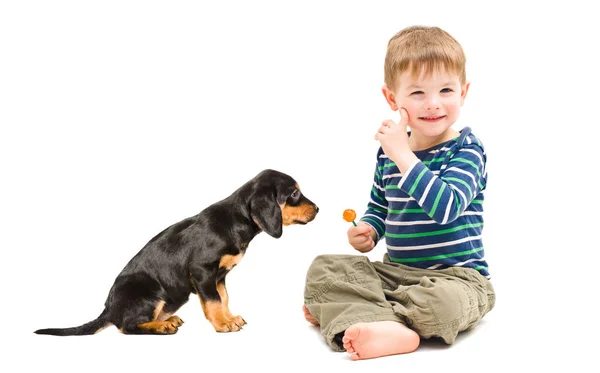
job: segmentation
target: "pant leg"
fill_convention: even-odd
[[[495,294],[491,283],[474,269],[458,267],[436,270],[419,269],[396,263],[390,262],[386,254],[383,263],[374,261],[373,265],[381,278],[384,288],[384,292],[394,311],[399,315],[405,317],[406,325],[417,332],[422,338],[440,337],[446,344],[453,344],[459,332],[472,328],[477,325],[483,316],[492,309],[495,303]]]
[[[319,322],[322,334],[327,344],[336,351],[344,351],[339,339],[335,340],[336,335],[343,332],[350,326],[359,322],[390,321],[404,322],[401,316],[396,315],[391,305],[386,299],[382,286],[382,282],[369,259],[365,256],[349,255],[323,255],[315,258],[307,273],[304,297],[305,304],[310,312]]]

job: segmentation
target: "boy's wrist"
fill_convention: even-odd
[[[376,244],[378,241],[378,235],[375,229],[372,229],[371,233],[371,237],[374,243]]]
[[[394,158],[391,158],[394,162],[402,174],[405,174],[407,170],[409,170],[415,163],[419,161],[415,154],[410,150],[406,150],[394,155]]]
[[[367,225],[371,227],[370,235],[372,239],[376,244],[378,240],[378,234],[375,228],[370,224],[363,221],[359,221],[358,224],[361,225]]]

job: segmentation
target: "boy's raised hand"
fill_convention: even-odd
[[[409,119],[407,111],[401,107],[399,111],[400,115],[400,120],[397,125],[393,120],[386,120],[383,122],[375,136],[375,139],[379,141],[386,155],[395,162],[402,151],[410,150],[408,142],[408,135],[406,130]]]
[[[349,242],[358,252],[365,253],[370,251],[374,248],[375,244],[373,236],[375,235],[373,228],[369,225],[365,223],[359,222],[357,226],[353,226],[349,228],[347,233]]]
[[[406,130],[409,121],[409,117],[407,112],[404,108],[400,108],[400,121],[397,125],[393,120],[386,120],[383,122],[375,136],[375,139],[379,141],[385,154],[389,157],[388,158],[395,162],[401,172],[405,172],[412,163],[417,159],[413,152],[410,149],[408,139],[410,139]]]

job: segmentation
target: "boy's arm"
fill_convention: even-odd
[[[447,168],[438,175],[433,174],[416,156],[409,148],[407,130],[408,114],[404,108],[400,108],[401,120],[397,125],[391,120],[384,121],[374,138],[379,141],[391,160],[395,162],[403,177],[398,187],[414,198],[427,214],[437,223],[444,224],[454,221],[472,202],[479,192],[485,188],[486,179],[485,174],[485,154],[479,142],[473,143],[465,139],[468,144],[461,144],[457,153],[453,155]]]
[[[414,198],[427,214],[435,221],[440,224],[447,224],[457,219],[485,187],[486,183],[485,166],[485,154],[481,146],[473,143],[460,148],[451,158],[446,168],[436,175],[432,172],[420,161],[414,162],[406,171],[398,187]]]
[[[360,221],[370,225],[373,229],[375,237],[372,237],[376,244],[385,234],[385,220],[387,216],[388,206],[387,200],[385,198],[385,186],[382,179],[383,169],[385,158],[382,148],[380,148],[377,155],[377,163],[374,174],[374,179],[370,194],[370,200],[368,204],[367,209]]]

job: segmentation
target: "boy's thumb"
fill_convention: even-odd
[[[408,113],[404,108],[400,108],[399,112],[400,114],[400,119],[399,124],[402,126],[406,127],[408,124],[409,119],[408,117]]]

